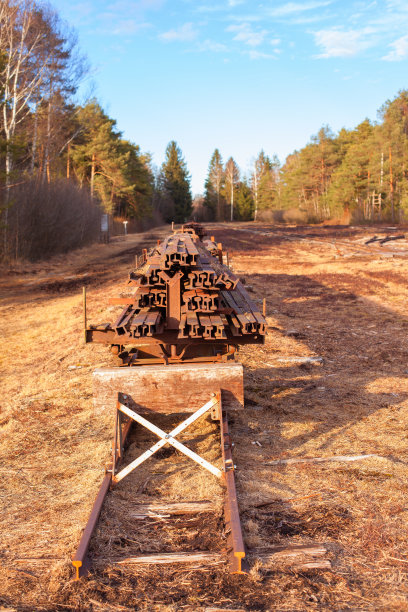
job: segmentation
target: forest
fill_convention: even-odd
[[[282,165],[276,155],[270,157],[261,151],[255,160],[250,173],[241,177],[239,168],[231,156],[224,166],[220,151],[216,148],[210,160],[202,205],[206,207],[213,219],[224,220],[228,219],[277,221],[285,219],[285,210],[287,220],[313,222],[335,219],[346,222],[361,223],[385,221],[396,223],[405,221],[408,211],[408,91],[404,90],[381,107],[378,114],[378,122],[370,122],[367,118],[353,130],[342,129],[335,135],[328,126],[323,126],[305,147],[289,155]]]
[[[141,152],[138,145],[125,139],[117,128],[115,120],[108,116],[95,98],[80,104],[76,103],[76,92],[89,72],[89,67],[78,46],[76,35],[50,6],[31,0],[4,0],[0,6],[0,180],[1,231],[0,254],[3,258],[40,257],[87,243],[99,236],[99,218],[102,211],[128,219],[155,221],[168,220],[182,221],[190,215],[192,200],[188,173],[181,151],[172,140],[167,147],[165,161],[159,170],[154,170],[149,155]]]
[[[250,171],[243,174],[231,155],[225,163],[217,147],[210,159],[203,195],[192,197],[188,167],[178,143],[173,140],[168,144],[163,164],[156,168],[149,154],[141,151],[138,145],[126,139],[95,97],[78,103],[78,90],[89,74],[90,68],[78,45],[76,35],[51,6],[32,0],[2,0],[0,11],[0,257],[4,259],[23,258],[34,259],[79,246],[98,239],[100,212],[107,212],[114,218],[136,220],[141,229],[163,222],[182,222],[192,217],[198,220],[208,220],[320,222],[331,219],[353,223],[381,221],[403,222],[408,208],[407,141],[408,119],[408,91],[402,91],[380,109],[377,123],[366,119],[353,130],[342,129],[336,135],[325,125],[307,145],[291,154],[282,165],[276,155],[269,156],[262,150],[256,158]]]

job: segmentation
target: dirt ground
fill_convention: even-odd
[[[163,521],[134,522],[129,513],[136,494],[137,501],[212,499],[221,507],[222,491],[217,482],[178,453],[163,448],[159,461],[153,459],[109,493],[91,547],[96,562],[89,577],[73,582],[70,559],[77,546],[109,457],[112,434],[110,424],[92,413],[92,372],[95,367],[114,363],[105,346],[83,345],[82,286],[87,285],[90,321],[112,321],[117,307],[106,305],[107,299],[122,292],[135,255],[168,233],[168,228],[160,228],[35,264],[20,263],[0,270],[2,352],[0,358],[1,411],[0,416],[0,610],[84,610],[107,611],[154,610],[408,610],[408,488],[408,339],[408,241],[364,244],[370,238],[394,233],[385,227],[279,227],[263,224],[212,224],[208,230],[227,248],[234,271],[245,280],[253,299],[267,298],[268,335],[264,346],[247,346],[238,352],[245,371],[245,410],[231,418],[239,504],[248,552],[277,545],[324,544],[332,569],[300,570],[277,564],[267,566],[253,558],[249,576],[230,576],[223,565],[199,569],[180,566],[138,569],[114,565],[112,558],[145,552],[190,550],[223,551],[222,514]],[[216,424],[204,418],[195,424],[196,442],[192,447],[216,464],[219,459]],[[127,458],[137,456],[154,438],[132,432]],[[282,459],[327,458],[374,455],[357,461],[277,462]]]

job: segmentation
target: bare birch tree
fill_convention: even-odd
[[[225,168],[225,183],[226,193],[230,203],[230,218],[233,222],[234,200],[234,193],[237,188],[239,181],[240,175],[238,167],[235,161],[230,157],[227,162]]]
[[[39,27],[42,20],[40,11],[33,0],[3,0],[0,9],[0,52],[5,56],[5,63],[0,75],[4,96],[2,108],[2,129],[4,133],[6,142],[5,163],[6,185],[6,193],[4,215],[4,248],[6,252],[7,240],[7,226],[11,179],[13,167],[13,156],[12,149],[16,128],[26,117],[30,113],[31,105],[44,77],[46,67],[49,57],[39,52],[44,48],[46,40],[46,33],[43,28]],[[42,62],[38,64],[38,57],[43,57]]]
[[[42,105],[41,112],[46,119],[46,131],[44,147],[44,176],[49,176],[50,148],[52,133],[53,100],[65,100],[68,93],[75,91],[75,80],[84,65],[79,61],[74,61],[76,40],[72,34],[63,35],[61,23],[56,13],[49,6],[40,4],[35,0],[2,0],[0,7],[0,55],[6,59],[0,70],[0,87],[3,91],[3,102],[1,110],[1,128],[5,138],[5,204],[3,216],[4,228],[4,253],[7,246],[7,225],[13,170],[13,149],[16,132],[20,124],[33,118],[33,126],[30,170],[33,175],[36,160],[38,141],[38,116],[37,111]],[[59,141],[57,149],[62,148]]]
[[[271,170],[271,162],[268,156],[267,157],[262,149],[258,156],[254,162],[254,166],[253,171],[251,177],[251,182],[252,192],[254,200],[254,220],[256,220],[259,206],[259,190],[260,182],[263,177],[267,171]]]

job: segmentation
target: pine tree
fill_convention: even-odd
[[[372,142],[375,127],[366,119],[351,134],[351,140],[348,145],[347,150],[341,163],[332,174],[327,196],[332,211],[338,214],[344,211],[351,211],[356,218],[362,219],[367,216],[367,199],[373,188],[373,174],[370,169],[373,152]]]
[[[408,90],[402,90],[394,100],[386,102],[380,110],[380,115],[383,120],[383,125],[379,128],[380,136],[380,144],[383,161],[383,183],[381,187],[382,191],[386,193],[391,221],[394,222],[398,209],[402,212],[408,212]]]
[[[328,127],[323,127],[316,136],[312,137],[311,141],[304,148],[288,157],[282,171],[282,203],[285,208],[297,206],[308,211],[311,216],[318,220],[330,217],[328,191],[333,172],[340,164],[341,160],[338,150],[336,139]]]
[[[275,154],[272,159],[272,160],[268,157],[265,158],[265,163],[261,166],[262,170],[259,172],[258,195],[257,210],[272,209],[280,208],[280,183],[279,178],[280,162]]]
[[[153,190],[153,176],[150,165],[151,161],[150,156],[141,154],[139,146],[125,140],[120,140],[118,144],[118,149],[120,154],[119,158],[123,161],[123,165],[121,169],[124,180],[124,183],[120,193],[117,195],[116,212],[126,217],[135,218],[140,219],[151,214],[151,205]]]
[[[236,218],[241,221],[248,221],[253,219],[254,215],[254,199],[251,190],[246,181],[242,181],[239,185],[237,193],[235,213]]]
[[[211,211],[212,218],[221,221],[224,219],[224,206],[225,204],[222,192],[224,185],[225,179],[222,158],[218,149],[215,149],[213,154],[210,160],[207,178],[205,184],[205,190],[204,203]]]
[[[70,156],[73,163],[73,170],[81,185],[88,183],[92,197],[97,197],[107,212],[113,212],[117,209],[121,210],[122,214],[137,217],[148,211],[151,192],[152,176],[147,161],[140,158],[139,148],[131,143],[121,138],[121,133],[116,130],[116,122],[107,116],[97,102],[93,100],[83,107],[78,109],[77,119],[81,127],[79,133],[72,146]]]
[[[182,152],[175,141],[171,141],[166,148],[166,158],[162,165],[161,169],[163,188],[173,205],[174,209],[174,217],[165,219],[169,221],[173,220],[177,223],[183,223],[190,217],[192,210],[192,196],[190,188],[190,178],[185,161],[182,156]]]

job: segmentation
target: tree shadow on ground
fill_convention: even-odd
[[[278,324],[268,332],[276,336],[271,350],[281,350],[287,346],[295,362],[291,363],[289,354],[286,366],[285,355],[280,352],[276,360],[270,353],[270,343],[261,350],[270,365],[247,371],[246,392],[254,388],[262,388],[262,404],[268,399],[268,409],[300,421],[315,417],[319,434],[336,430],[336,435],[341,435],[340,427],[344,428],[383,408],[400,405],[408,396],[406,392],[396,393],[389,381],[383,391],[369,391],[378,379],[406,377],[407,372],[405,336],[408,329],[408,319],[387,307],[383,307],[368,298],[361,297],[346,288],[334,289],[304,275],[270,274],[257,274],[250,277],[255,290],[260,286],[267,299],[268,313]],[[298,346],[300,355],[311,354],[321,358],[321,363],[296,363],[295,350]],[[289,451],[296,448],[297,438],[285,442]],[[254,397],[248,397],[249,402],[254,402]],[[306,437],[313,437],[313,432],[309,432]]]

